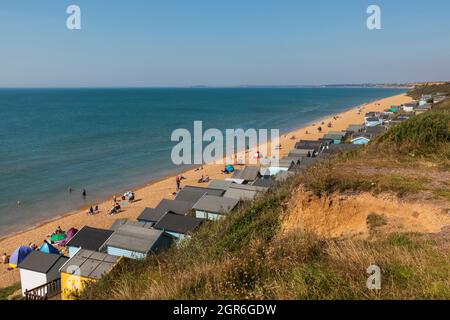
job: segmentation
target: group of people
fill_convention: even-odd
[[[98,205],[94,206],[96,207],[91,206],[88,210],[87,213],[89,215],[93,215],[100,212],[99,209]]]

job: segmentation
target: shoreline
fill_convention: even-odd
[[[53,218],[44,220],[28,228],[0,237],[0,250],[9,254],[18,247],[33,242],[40,245],[45,236],[53,231],[59,225],[67,231],[71,226],[79,229],[85,225],[100,228],[107,228],[118,219],[135,219],[147,207],[154,207],[163,199],[173,199],[172,193],[175,188],[175,175],[182,175],[186,177],[182,182],[182,187],[186,185],[207,186],[197,182],[200,175],[208,175],[212,179],[223,179],[227,178],[221,172],[223,164],[203,164],[203,169],[198,170],[201,166],[190,166],[182,170],[174,170],[166,175],[150,180],[135,188],[136,199],[134,203],[123,206],[124,211],[113,216],[106,215],[105,211],[109,210],[112,200],[102,199],[97,203],[100,209],[100,213],[92,216],[87,216],[85,207],[60,214]],[[280,151],[280,157],[285,156],[293,146],[297,140],[302,139],[315,140],[330,131],[337,131],[345,129],[348,125],[362,123],[365,112],[374,111],[381,111],[392,105],[399,105],[413,100],[404,93],[401,94],[365,103],[361,105],[350,107],[336,114],[331,114],[306,123],[297,128],[280,133],[280,143],[283,147]],[[21,280],[17,270],[7,271],[5,265],[0,265],[0,288],[11,285]],[[322,126],[323,132],[319,133],[315,130],[320,122],[333,122],[333,127]],[[357,114],[360,109],[364,110],[361,114]],[[295,140],[291,140],[291,136],[295,136]],[[309,134],[304,134],[307,129]],[[332,119],[338,117],[336,121]]]
[[[95,199],[69,211],[67,211],[60,213],[55,213],[54,217],[43,218],[27,227],[19,230],[10,232],[0,236],[0,243],[8,238],[15,237],[54,222],[60,220],[67,218],[80,212],[81,211],[87,211],[92,206],[109,201],[105,198],[98,198],[100,199]],[[311,126],[316,123],[324,121],[329,118],[332,118],[349,111],[360,108],[383,99],[376,100],[373,100],[360,105],[349,107],[335,114],[324,115],[324,116],[304,123],[298,126],[280,132],[280,139],[300,130]],[[128,189],[138,191],[150,186],[155,183],[168,179],[173,178],[177,175],[181,175],[197,168],[200,165],[190,165],[189,168],[182,170],[178,170],[175,168],[167,170],[167,173],[159,177],[156,177],[136,185]],[[124,190],[119,190],[112,193],[117,195],[122,194],[128,190],[122,189]],[[322,131],[326,132],[327,130]]]

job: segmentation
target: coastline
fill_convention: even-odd
[[[114,216],[109,216],[105,214],[111,205],[111,200],[106,199],[99,203],[100,213],[93,216],[86,216],[86,207],[65,213],[51,219],[46,220],[26,229],[4,236],[0,238],[0,251],[10,253],[19,246],[33,242],[40,245],[46,236],[52,232],[59,225],[66,230],[72,227],[80,228],[85,225],[101,228],[108,228],[117,219],[134,219],[147,207],[154,207],[164,198],[173,199],[172,193],[175,189],[175,176],[181,174],[187,179],[182,181],[182,186],[189,185],[203,185],[196,182],[201,175],[208,175],[212,179],[223,179],[227,176],[221,174],[222,164],[205,164],[202,170],[195,170],[200,166],[194,166],[181,171],[175,170],[166,176],[149,181],[135,189],[137,201],[123,207],[124,211]],[[370,102],[359,106],[355,106],[337,114],[325,116],[295,129],[280,133],[280,143],[282,147],[279,155],[284,157],[299,139],[308,139],[315,140],[330,131],[345,129],[348,125],[362,123],[365,112],[374,111],[381,111],[392,105],[399,105],[413,100],[405,94],[402,94]],[[11,285],[21,280],[17,270],[7,271],[3,264],[0,268],[0,288]],[[315,124],[323,122],[333,122],[332,129],[322,125],[323,131],[318,133]],[[357,114],[359,109],[364,110],[361,114]],[[307,129],[311,134],[305,135]],[[295,140],[290,138],[295,135]],[[337,120],[332,119],[339,116]]]

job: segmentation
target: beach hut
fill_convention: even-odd
[[[299,149],[314,150],[315,153],[319,153],[323,146],[323,142],[316,140],[301,140],[295,144],[295,149]]]
[[[150,228],[139,226],[124,224],[117,229],[105,243],[106,253],[115,256],[124,257],[132,259],[145,259],[149,253],[159,253],[163,250],[168,248],[174,243],[174,238],[170,236],[162,231]]]
[[[67,261],[65,263],[60,269],[61,277],[62,300],[70,300],[85,287],[88,282],[95,282],[101,279],[106,274],[110,272],[117,264],[120,261],[121,257],[114,256],[94,251],[84,249],[80,249],[76,254]]]
[[[368,118],[372,118],[380,116],[379,115],[379,113],[377,112],[368,112],[367,114],[366,112],[364,119],[367,120]]]
[[[117,231],[121,226],[126,225],[136,226],[140,227],[151,228],[153,224],[151,223],[142,223],[138,221],[127,219],[117,219],[111,226],[109,229],[115,231]]]
[[[413,102],[411,103],[407,103],[402,106],[403,110],[403,111],[408,112],[414,112],[414,111],[418,104],[416,103],[418,102]]]
[[[233,184],[233,182],[232,181],[220,180],[211,180],[208,185],[208,188],[219,189],[226,190],[229,186]]]
[[[247,166],[242,170],[236,170],[231,177],[231,178],[226,179],[226,181],[230,181],[239,184],[246,184],[251,182],[255,180],[260,177],[260,167],[258,166]]]
[[[60,278],[59,268],[69,259],[61,254],[46,253],[39,251],[32,251],[27,256],[18,266],[20,273],[22,295],[25,295],[26,290],[31,290],[47,284]],[[43,298],[48,295],[59,292],[47,292],[48,288],[42,288],[44,289],[39,291]]]
[[[45,241],[41,247],[39,249],[40,252],[51,254],[60,254],[59,250],[47,242]]]
[[[378,117],[370,117],[366,119],[365,122],[366,127],[372,127],[380,125],[384,124],[383,123],[383,121]]]
[[[276,185],[277,184],[275,180],[271,177],[267,178],[261,178],[254,181],[251,185],[253,186],[266,188],[270,188]]]
[[[211,220],[215,221],[223,218],[231,212],[239,203],[239,199],[206,195],[205,194],[193,207],[196,214],[196,218]]]
[[[158,230],[164,231],[173,236],[178,240],[182,240],[190,237],[193,232],[203,223],[203,219],[194,218],[192,217],[179,215],[171,213],[166,213],[153,227]]]
[[[324,149],[329,147],[332,143],[333,145],[333,141],[332,139],[320,138],[318,140],[321,144],[322,142],[322,147],[320,151],[319,149],[319,152]]]
[[[85,226],[67,243],[67,245],[69,252],[69,257],[73,257],[80,248],[89,250],[94,251],[98,251],[102,250],[104,244],[108,238],[112,235],[113,231],[111,230],[94,228]]]
[[[276,161],[272,161],[270,164],[269,168],[270,174],[271,176],[275,176],[279,174],[280,172],[284,172],[289,170],[298,165],[300,161],[302,158],[298,156],[288,156],[290,157],[285,157]]]
[[[333,131],[328,133],[322,138],[333,140],[333,144],[340,144],[346,138],[347,134],[347,132],[342,132],[344,131],[339,132],[335,131]]]
[[[28,246],[21,246],[15,250],[11,256],[9,262],[9,267],[12,268],[17,268],[17,267],[33,250]]]
[[[221,196],[225,193],[225,189],[217,188],[216,187],[212,188],[207,188],[192,186],[186,186],[176,194],[175,200],[186,201],[192,203],[192,205],[196,203],[201,197],[206,194],[211,195]]]
[[[316,153],[315,149],[291,149],[288,156],[291,157],[313,157],[317,154]]]
[[[371,136],[367,134],[362,133],[354,135],[351,141],[352,144],[359,145],[364,145],[368,144],[371,140]]]
[[[147,208],[138,216],[137,220],[142,223],[151,223],[153,224],[160,220],[162,216],[169,212],[182,215],[187,215],[190,211],[195,202],[191,201],[173,200],[164,199],[154,208]]]
[[[351,135],[355,133],[359,133],[364,131],[365,129],[365,125],[363,124],[352,124],[348,126],[346,130],[347,134]]]
[[[233,185],[225,192],[224,197],[229,198],[231,198],[244,201],[250,201],[254,199],[258,193],[262,193],[267,191],[269,189],[266,187],[262,187],[250,185]]]
[[[372,127],[368,127],[365,132],[366,134],[370,135],[372,139],[373,139],[385,133],[387,129],[385,126],[376,126]]]

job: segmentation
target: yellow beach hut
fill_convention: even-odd
[[[92,251],[84,249],[81,249],[60,268],[61,275],[61,280],[62,300],[72,300],[74,296],[83,290],[87,283],[97,281],[101,279],[101,277],[108,273],[114,268],[121,258],[104,253]]]

